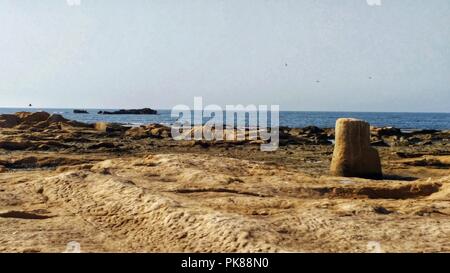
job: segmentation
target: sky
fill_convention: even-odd
[[[91,0],[80,0],[80,5],[69,5],[70,0],[0,0],[0,107],[24,107],[31,103],[37,107],[72,108],[128,108],[151,107],[157,109],[169,109],[178,104],[193,105],[194,96],[202,96],[205,104],[280,105],[281,110],[320,111],[443,112],[450,112],[450,0],[381,0],[381,6],[371,6],[364,0]]]

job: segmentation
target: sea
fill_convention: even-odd
[[[450,113],[411,113],[389,112],[318,112],[296,111],[280,111],[279,116],[279,125],[293,128],[297,128],[309,126],[316,126],[322,128],[329,128],[334,127],[337,119],[341,117],[362,119],[368,121],[372,126],[383,127],[391,126],[406,130],[413,129],[423,129],[450,130]],[[0,108],[0,114],[9,114],[21,111],[45,111],[51,113],[61,114],[68,119],[89,123],[93,123],[102,121],[125,124],[135,126],[144,124],[157,123],[169,125],[175,122],[177,117],[171,117],[171,110],[158,110],[158,115],[104,115],[96,114],[100,111],[113,111],[118,109],[82,109],[88,111],[90,114],[73,114],[74,109],[36,108]],[[202,122],[206,122],[209,118],[204,118]],[[248,120],[248,114],[245,118]]]

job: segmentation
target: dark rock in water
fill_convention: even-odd
[[[110,111],[99,111],[98,114],[109,115],[156,115],[157,113],[157,111],[149,108],[145,108],[141,109],[136,109],[124,110],[124,109],[116,111],[108,112]]]
[[[82,110],[77,109],[73,110],[73,113],[76,114],[89,114],[89,112],[85,110]]]

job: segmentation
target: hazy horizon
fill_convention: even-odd
[[[38,111],[47,109],[52,110],[88,110],[86,111],[93,110],[117,110],[124,109],[128,110],[131,109],[135,109],[150,108],[159,111],[170,111],[173,109],[169,108],[147,107],[114,107],[110,108],[100,107],[36,107],[34,106],[30,107],[24,106],[20,107],[10,106],[0,106],[0,109],[27,109],[34,110]],[[324,110],[300,110],[284,109],[280,109],[281,112],[299,112],[312,113],[316,112],[321,113],[376,113],[382,113],[417,114],[450,114],[450,111],[444,112],[446,111],[440,112],[436,111],[432,112],[425,112],[421,111],[415,112],[393,111],[334,111],[328,110],[330,111]]]
[[[25,108],[31,103],[35,108],[102,109],[139,108],[169,109],[178,104],[192,105],[194,96],[202,96],[205,104],[278,104],[283,111],[350,112],[416,112],[449,113],[450,98],[450,0],[436,0],[429,3],[418,0],[382,0],[382,6],[369,6],[365,0],[242,1],[200,0],[187,1],[103,0],[81,0],[81,6],[69,6],[65,0],[22,1],[0,0],[0,98],[0,107]]]

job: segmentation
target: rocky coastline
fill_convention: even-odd
[[[383,172],[382,180],[332,176],[330,171],[335,129],[310,126],[305,128],[280,128],[280,148],[273,152],[261,152],[261,140],[229,140],[220,141],[172,140],[170,128],[159,123],[134,127],[105,123],[88,124],[69,120],[58,114],[22,112],[0,117],[0,252],[62,252],[69,241],[79,241],[84,252],[208,252],[368,252],[368,242],[378,241],[385,252],[449,252],[447,231],[450,227],[450,131],[420,130],[405,132],[396,128],[370,128],[370,142],[380,155]]]

